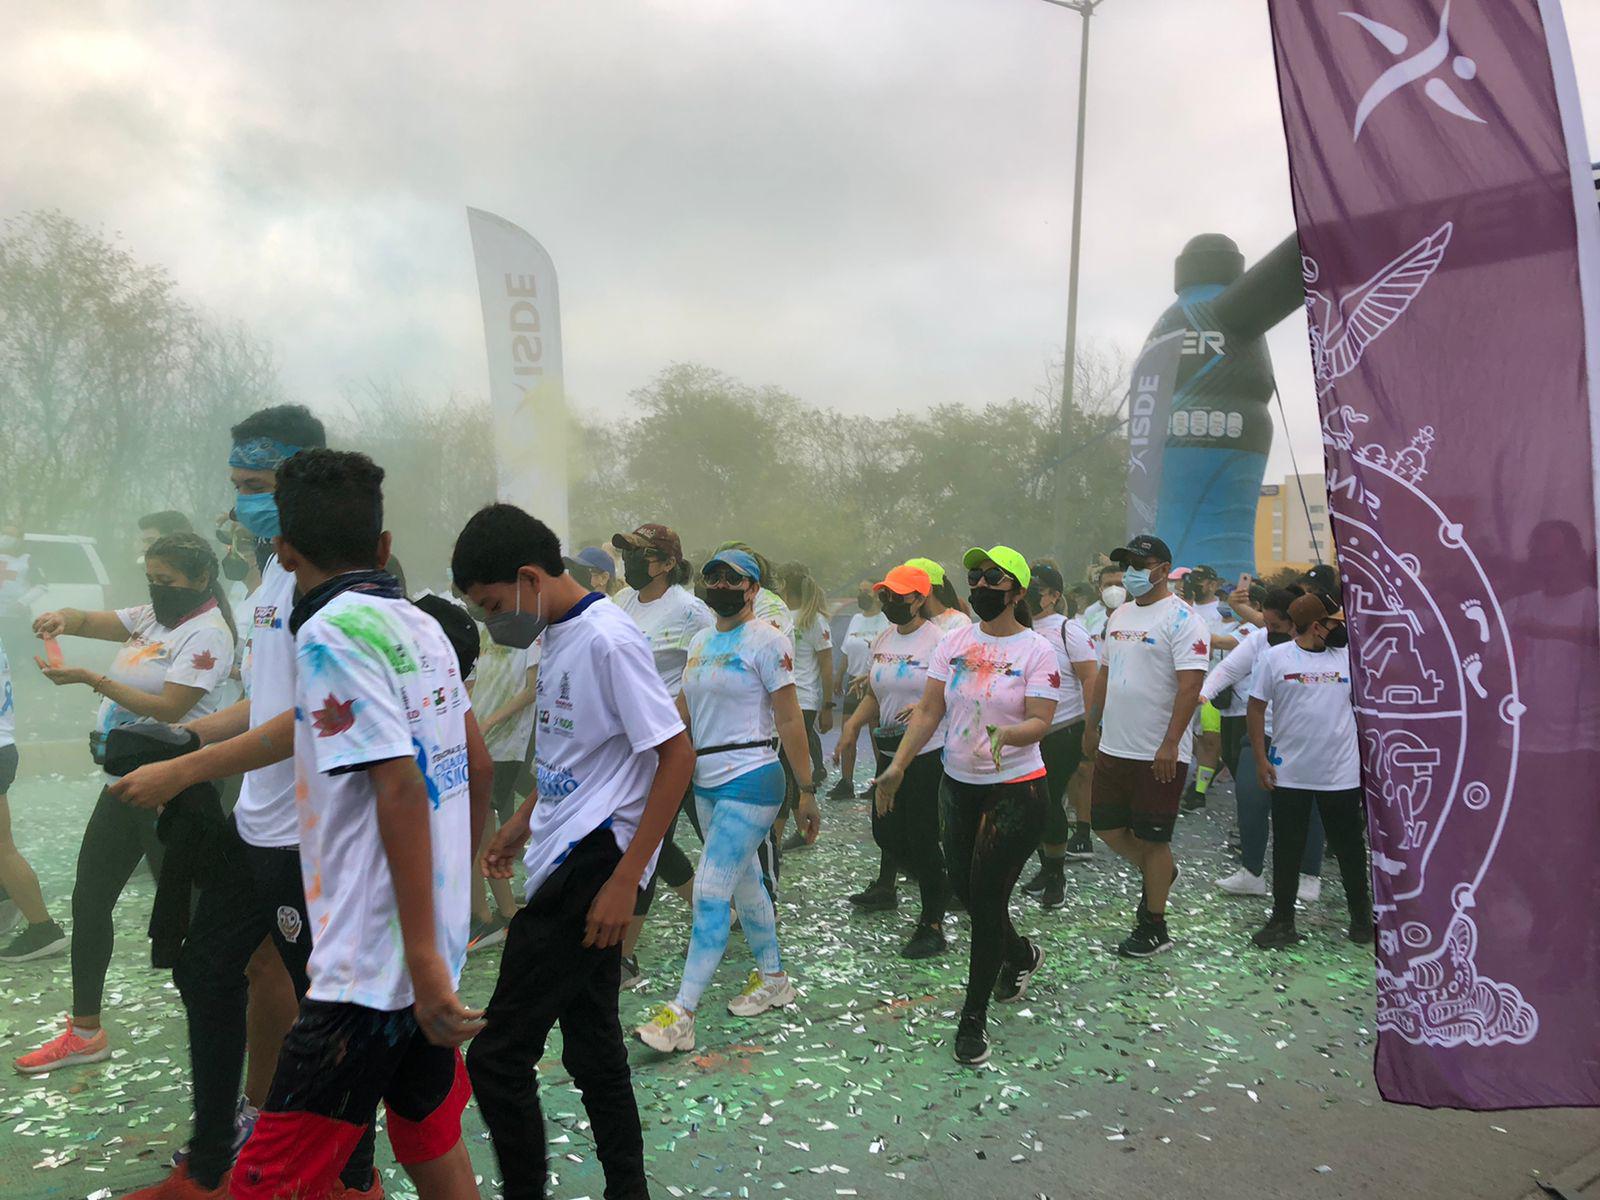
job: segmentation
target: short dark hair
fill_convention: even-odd
[[[515,505],[497,503],[486,506],[473,515],[459,534],[452,553],[451,568],[454,586],[463,593],[475,585],[513,582],[522,566],[536,566],[552,577],[558,577],[565,572],[560,540],[548,526]]]
[[[1124,566],[1114,563],[1101,565],[1095,572],[1095,578],[1096,582],[1103,580],[1108,574],[1117,573],[1123,573],[1125,570]]]
[[[382,468],[360,452],[311,449],[292,456],[277,469],[276,492],[282,538],[300,554],[321,570],[375,568],[378,544],[383,528]]]
[[[1290,606],[1299,593],[1286,588],[1271,588],[1266,591],[1261,603],[1262,610],[1275,612],[1287,619]]]
[[[138,529],[153,529],[161,536],[193,531],[192,524],[186,515],[176,510],[163,510],[143,515],[138,522]]]
[[[480,649],[480,639],[475,622],[462,606],[440,595],[429,593],[413,601],[416,607],[435,619],[453,647],[461,677],[464,681],[471,673],[476,664]]]
[[[235,443],[262,437],[270,437],[277,441],[302,449],[325,448],[327,444],[325,429],[322,422],[302,404],[284,404],[259,410],[232,427],[229,434]]]

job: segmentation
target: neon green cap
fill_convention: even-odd
[[[986,559],[996,564],[1013,576],[1025,590],[1031,582],[1031,572],[1027,559],[1014,549],[1002,545],[987,549],[979,548],[969,549],[963,557],[963,564],[968,571],[978,567]]]
[[[942,586],[945,581],[945,572],[942,566],[930,558],[913,558],[904,563],[905,566],[920,569],[927,573],[933,586]]]

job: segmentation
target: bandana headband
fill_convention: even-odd
[[[237,442],[233,445],[228,462],[229,467],[250,470],[277,470],[282,463],[297,453],[301,448],[280,441],[269,436],[262,436]]]

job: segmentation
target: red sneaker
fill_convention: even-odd
[[[227,1200],[229,1188],[229,1177],[226,1173],[216,1188],[207,1189],[190,1177],[187,1162],[170,1171],[166,1178],[159,1183],[126,1195],[122,1200]]]
[[[18,1072],[29,1075],[47,1073],[61,1068],[104,1061],[110,1057],[111,1051],[106,1033],[103,1028],[95,1030],[88,1038],[79,1035],[70,1016],[64,1033],[38,1049],[16,1059],[13,1064]]]
[[[350,1188],[341,1181],[336,1181],[334,1186],[328,1194],[328,1200],[384,1200],[385,1194],[379,1174],[374,1167],[371,1183],[368,1188],[361,1190]]]

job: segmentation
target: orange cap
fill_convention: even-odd
[[[917,594],[925,596],[930,595],[932,584],[929,574],[921,568],[902,565],[890,570],[883,581],[873,585],[873,590],[885,588],[899,595]]]

